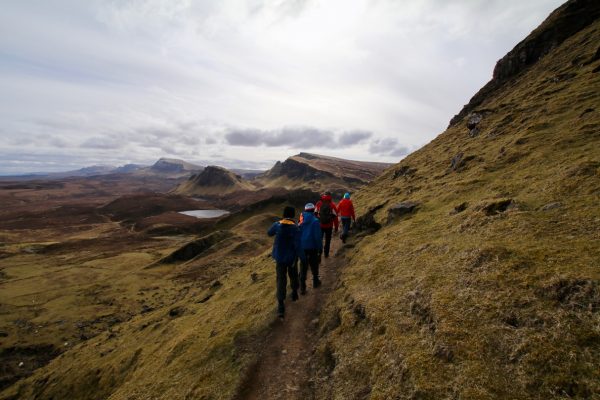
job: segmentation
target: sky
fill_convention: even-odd
[[[395,162],[437,137],[477,90],[490,80],[495,63],[547,17],[563,1],[545,0],[196,0],[4,0],[0,11],[0,174],[61,171],[93,165],[151,164],[161,157],[177,158],[203,165],[219,165],[231,168],[269,168],[273,163],[303,151],[358,160]]]

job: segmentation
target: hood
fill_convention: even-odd
[[[322,201],[326,201],[331,202],[332,200],[332,196],[330,195],[322,195],[321,198]]]
[[[316,219],[313,212],[303,212],[302,214],[303,222],[309,222],[315,219]]]

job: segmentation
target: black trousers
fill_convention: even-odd
[[[318,281],[319,277],[319,253],[318,249],[305,249],[306,261],[301,262],[300,275],[300,288],[306,288],[306,283],[308,268],[310,266],[311,271],[313,279],[313,283]]]
[[[276,263],[277,294],[276,294],[278,302],[282,303],[286,297],[287,281],[288,274],[290,279],[290,284],[292,291],[297,291],[299,286],[298,278],[298,274],[297,261],[290,264]]]
[[[322,228],[322,238],[324,239],[324,243],[323,250],[325,257],[329,257],[330,248],[332,236],[332,232],[333,228],[331,227],[329,228]]]

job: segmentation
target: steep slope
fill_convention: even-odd
[[[552,34],[545,39],[558,44],[475,103],[472,109],[427,146],[407,157],[354,197],[360,215],[358,240],[345,250],[348,262],[337,291],[320,320],[323,335],[319,347],[320,360],[314,372],[318,398],[393,398],[398,399],[477,398],[543,399],[556,398],[598,398],[600,392],[600,206],[600,23],[598,18],[586,26],[570,30],[572,36],[554,41]],[[598,1],[570,1],[542,25],[546,32],[564,33],[563,12],[598,16]],[[530,54],[537,42],[529,38],[517,47],[519,53]]]
[[[234,192],[254,189],[254,187],[240,176],[224,168],[216,166],[208,166],[200,173],[192,175],[188,180],[177,187],[174,192],[180,194],[210,197],[220,196]]]
[[[303,187],[322,190],[326,189],[339,191],[354,189],[371,181],[391,164],[355,161],[307,153],[301,153],[287,159],[283,162],[277,162],[272,169],[257,177],[255,181],[265,187],[277,187],[294,188]]]

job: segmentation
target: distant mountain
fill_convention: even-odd
[[[131,173],[141,169],[145,167],[144,165],[138,164],[126,164],[124,165],[116,168],[111,171],[111,173]]]
[[[240,176],[231,171],[221,167],[215,166],[208,166],[200,172],[191,176],[188,180],[177,187],[174,192],[178,194],[183,194],[201,196],[218,196],[244,190],[254,190],[255,188],[249,181],[245,180]]]
[[[203,167],[178,159],[164,158],[160,158],[156,163],[149,167],[149,170],[156,173],[179,174],[183,174],[195,171],[201,171]]]
[[[283,188],[288,190],[309,189],[316,191],[330,190],[337,193],[349,190],[353,190],[373,180],[392,164],[356,161],[308,153],[300,153],[274,165],[271,169],[265,172],[251,171],[242,176],[230,170],[220,167],[207,167],[201,173],[193,175],[176,189],[174,193],[202,196],[214,196],[228,194],[238,191],[254,191],[264,189]]]
[[[70,177],[84,177],[113,174],[155,175],[163,175],[172,178],[180,178],[202,170],[203,167],[179,159],[161,158],[151,166],[146,166],[139,164],[126,164],[118,167],[106,165],[97,165],[86,167],[80,169],[61,172],[49,173],[42,172],[23,175],[5,176],[1,178],[4,180],[17,178],[20,179],[60,179]]]
[[[18,175],[13,177],[22,179],[22,178],[26,179],[30,178],[37,179],[60,179],[70,177],[87,177],[101,175],[105,175],[111,173],[115,168],[114,166],[104,165],[95,165],[93,166],[85,167],[80,169],[61,172],[56,172],[46,173],[42,172],[29,174],[20,176]]]
[[[297,188],[302,187],[322,190],[326,189],[333,190],[341,190],[354,189],[373,180],[392,164],[349,160],[333,157],[302,152],[281,162],[277,162],[270,170],[256,177],[255,183],[263,187],[274,187]]]

